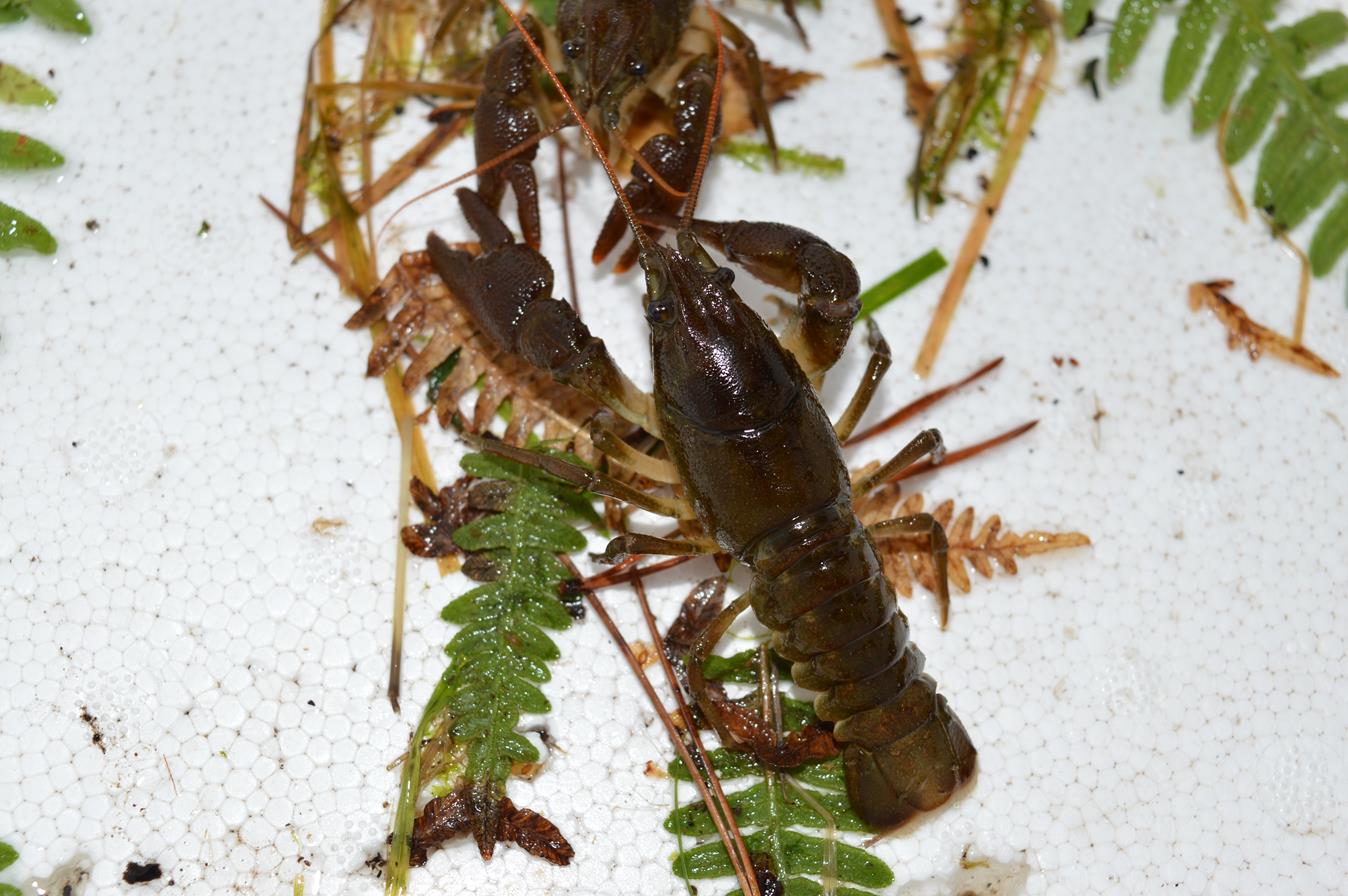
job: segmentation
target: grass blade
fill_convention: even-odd
[[[860,298],[861,304],[860,318],[864,318],[874,313],[886,304],[915,287],[947,266],[948,262],[937,249],[933,249],[906,265],[863,293]]]

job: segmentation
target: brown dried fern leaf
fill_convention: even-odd
[[[504,405],[510,403],[509,421],[501,438],[511,444],[522,445],[530,433],[540,429],[543,439],[575,444],[575,449],[586,461],[594,458],[593,448],[580,428],[600,409],[593,401],[502,350],[481,333],[434,271],[426,252],[405,253],[346,325],[350,328],[362,328],[381,318],[389,323],[368,354],[367,375],[378,376],[405,354],[410,360],[401,385],[412,396],[431,372],[458,351],[456,366],[439,386],[434,409],[442,428],[455,423],[474,434],[486,431]],[[469,393],[476,394],[470,410],[465,407]]]
[[[975,510],[967,506],[956,516],[954,502],[947,499],[929,512],[945,528],[949,546],[949,582],[960,593],[969,593],[973,588],[969,568],[989,580],[999,566],[1007,576],[1018,573],[1017,559],[1059,550],[1090,545],[1089,537],[1079,532],[1054,532],[1032,531],[1020,534],[1003,529],[999,515],[988,516],[975,530]],[[897,540],[884,540],[877,543],[886,575],[897,592],[906,597],[912,596],[914,582],[935,595],[936,591],[935,569],[931,557],[920,548]],[[881,487],[857,503],[857,514],[868,525],[889,519],[924,512],[925,498],[920,492],[902,497],[898,483]]]
[[[758,131],[760,125],[752,109],[748,59],[742,51],[731,49],[726,52],[726,77],[723,85],[721,138],[725,139]],[[780,67],[761,59],[764,101],[770,106],[793,98],[798,91],[821,76],[816,73]]]
[[[474,837],[484,860],[490,859],[497,842],[511,842],[554,865],[567,866],[574,857],[574,849],[553,822],[529,808],[517,808],[509,798],[502,798],[496,803],[483,803],[466,783],[449,794],[430,800],[416,820],[412,835],[410,865],[417,868],[426,864],[430,850],[457,837],[470,834]]]
[[[1230,279],[1190,284],[1189,293],[1189,306],[1195,312],[1207,306],[1227,330],[1228,348],[1233,349],[1243,345],[1252,361],[1256,361],[1266,353],[1319,375],[1336,378],[1340,375],[1330,364],[1300,343],[1286,337],[1251,319],[1245,311],[1225,294],[1235,284]]]

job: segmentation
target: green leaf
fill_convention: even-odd
[[[762,767],[751,754],[731,751],[721,748],[717,748],[710,751],[708,758],[722,780],[731,780],[759,772]],[[680,758],[676,758],[668,764],[667,770],[674,779],[690,782],[694,780]]]
[[[1307,81],[1307,87],[1314,95],[1326,102],[1331,108],[1348,99],[1348,65],[1344,65],[1326,71]]]
[[[822,884],[806,877],[789,877],[783,881],[783,896],[822,896],[824,890]],[[834,892],[836,896],[877,896],[873,891],[844,886],[838,886]],[[742,896],[741,891],[735,890],[727,896]]]
[[[440,387],[456,366],[460,355],[460,349],[456,348],[444,361],[431,370],[427,377],[426,395],[428,403],[434,404],[438,397]]]
[[[1064,0],[1062,7],[1062,26],[1064,33],[1070,37],[1078,37],[1084,29],[1089,16],[1095,4],[1095,0]]]
[[[1225,157],[1228,164],[1233,165],[1242,160],[1260,139],[1277,108],[1280,98],[1277,88],[1277,76],[1273,65],[1269,64],[1262,69],[1234,106],[1228,120],[1224,146]]]
[[[18,888],[8,884],[0,883],[0,896],[23,896],[23,893]],[[5,21],[2,14],[0,14],[0,22]]]
[[[478,551],[495,548],[510,548],[516,550],[547,550],[570,553],[584,548],[586,543],[584,536],[567,523],[541,520],[525,521],[514,515],[494,514],[479,519],[455,531],[452,538],[459,547],[468,551]]]
[[[1265,145],[1261,154],[1254,195],[1255,206],[1266,209],[1274,206],[1282,175],[1295,166],[1306,146],[1312,131],[1305,117],[1294,110],[1281,121]]]
[[[48,145],[34,138],[16,132],[0,130],[0,169],[17,169],[21,170],[58,167],[65,161],[62,156]]]
[[[1221,9],[1221,0],[1189,0],[1179,17],[1177,34],[1170,48],[1163,81],[1163,99],[1166,104],[1172,104],[1185,92],[1203,62],[1214,25]]]
[[[516,762],[530,763],[537,762],[540,758],[539,752],[532,742],[517,732],[510,732],[504,740],[502,752]],[[542,711],[547,712],[546,708]]]
[[[17,1],[12,3],[0,2],[0,24],[9,24],[24,21],[27,17],[27,13],[22,6],[17,5]]]
[[[884,862],[860,849],[835,841],[834,845],[837,873],[839,881],[875,888],[887,886],[894,881],[893,873]],[[672,865],[675,874],[686,879],[701,879],[727,876],[734,873],[724,846],[720,841],[693,848],[675,856]],[[820,874],[824,865],[825,840],[791,830],[782,830],[778,834],[786,862],[785,874]],[[744,837],[751,854],[767,852],[770,847],[768,832],[759,831]]]
[[[775,822],[794,827],[823,828],[827,822],[792,791],[785,793],[785,805],[775,819],[767,782],[762,782],[749,788],[727,794],[726,798],[738,824],[743,828],[764,826]],[[700,801],[683,807],[669,814],[664,821],[664,828],[671,833],[701,838],[716,835],[717,829],[704,803]],[[827,810],[839,830],[857,832],[868,831],[867,827],[852,810],[844,793],[811,792],[811,796]]]
[[[0,202],[0,253],[22,248],[28,248],[40,253],[49,255],[55,253],[57,246],[56,241],[47,229],[39,222],[13,207]]]
[[[947,261],[938,249],[932,249],[887,277],[879,283],[863,292],[860,297],[861,309],[859,317],[863,318],[874,313],[886,304],[915,287],[947,266]]]
[[[1313,274],[1318,277],[1329,273],[1348,248],[1348,192],[1345,192],[1333,206],[1325,214],[1316,229],[1308,252]]]
[[[750,648],[728,657],[717,655],[709,656],[703,666],[704,676],[710,680],[726,682],[747,683],[756,681],[757,673],[753,661],[757,653],[757,648]]]
[[[529,8],[532,13],[546,25],[553,27],[556,23],[558,0],[530,0],[529,4]]]
[[[1249,57],[1251,38],[1244,26],[1238,25],[1229,29],[1219,44],[1202,82],[1194,109],[1192,126],[1195,133],[1200,133],[1213,126],[1230,103],[1238,87],[1241,75]]]
[[[1161,4],[1161,0],[1124,0],[1110,35],[1108,50],[1108,78],[1111,83],[1117,83],[1134,61],[1143,43],[1153,27],[1157,11]]]
[[[1276,226],[1286,229],[1294,228],[1325,201],[1338,185],[1340,180],[1332,166],[1325,165],[1332,151],[1328,145],[1320,141],[1313,141],[1295,167],[1285,173],[1272,204],[1275,209],[1274,219]]]
[[[13,864],[17,860],[18,856],[17,850],[12,846],[4,841],[0,841],[0,870],[4,870]]]
[[[35,106],[51,106],[58,99],[54,93],[34,77],[11,65],[0,63],[0,103]]]
[[[1296,48],[1305,56],[1310,56],[1337,45],[1348,36],[1348,18],[1340,11],[1321,11],[1310,15],[1300,20],[1285,30]]]
[[[85,35],[92,34],[92,28],[82,7],[74,0],[22,0],[29,12],[49,26],[57,29]]]
[[[840,757],[792,769],[790,774],[800,782],[833,791],[844,792],[846,788],[845,770]]]

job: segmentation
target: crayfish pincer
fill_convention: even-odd
[[[714,59],[722,35],[743,53],[754,115],[775,155],[776,145],[765,98],[762,66],[751,38],[729,21],[718,17],[714,28],[701,4],[690,0],[561,0],[556,6],[556,25],[550,29],[535,17],[524,17],[520,28],[505,34],[486,56],[480,96],[474,110],[474,139],[479,193],[488,208],[498,212],[507,184],[515,191],[523,240],[535,250],[540,246],[539,199],[533,164],[541,135],[540,118],[551,121],[554,99],[536,83],[536,75],[548,62],[534,58],[529,45],[560,48],[560,78],[566,82],[573,119],[560,122],[557,127],[587,119],[616,145],[625,145],[623,133],[643,99],[654,96],[667,111],[673,133],[656,133],[635,150],[632,178],[625,188],[626,200],[641,214],[675,214],[681,207],[697,171],[699,138],[711,125],[715,71]],[[608,256],[623,237],[623,216],[616,202],[598,237],[592,254],[596,263]],[[635,248],[618,260],[617,270],[627,270],[636,260]]]

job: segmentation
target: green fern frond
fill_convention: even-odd
[[[490,491],[494,511],[454,530],[453,540],[465,551],[487,554],[491,578],[447,604],[441,618],[459,627],[446,648],[448,663],[415,731],[403,771],[389,860],[387,892],[404,892],[417,801],[425,784],[433,778],[448,783],[450,789],[467,786],[479,816],[491,819],[506,794],[506,784],[515,766],[539,761],[538,749],[518,730],[521,714],[548,713],[550,704],[540,687],[551,679],[548,665],[561,655],[548,632],[568,629],[572,619],[558,596],[558,586],[572,575],[557,555],[580,551],[587,543],[574,521],[596,519],[592,505],[572,487],[535,468],[496,456],[470,453],[460,463],[467,475],[499,484]],[[436,768],[422,770],[423,749],[432,738],[440,750]]]
[[[893,873],[885,863],[864,849],[816,835],[831,827],[834,831],[863,832],[869,830],[852,809],[846,795],[844,772],[840,758],[807,764],[782,772],[771,770],[748,753],[714,749],[706,757],[722,782],[758,779],[740,790],[727,790],[726,798],[751,855],[764,858],[772,875],[781,882],[784,896],[813,896],[823,892],[822,878],[831,851],[838,896],[871,896],[894,881]],[[671,861],[674,873],[687,881],[731,877],[735,872],[705,803],[700,801],[676,808],[665,818],[664,828],[673,835],[707,841],[676,852]],[[730,657],[712,657],[703,669],[709,678],[733,682],[758,681],[761,694],[764,683],[756,673],[758,649],[751,649]],[[810,703],[789,698],[778,687],[776,698],[782,707],[782,730],[793,732],[817,721]],[[677,759],[667,766],[675,781],[692,781],[692,776],[682,761]],[[727,896],[740,896],[737,889]]]
[[[85,35],[93,33],[86,14],[76,0],[0,0],[0,25],[21,22],[31,14],[50,27]],[[53,254],[57,247],[56,240],[43,224],[17,209],[0,201],[0,254],[21,249],[29,249],[42,254]],[[0,131],[0,169],[33,169],[59,167],[65,162],[60,153],[35,138],[9,131]],[[12,66],[0,62],[0,104],[39,105],[50,107],[56,103],[56,95],[35,78]]]
[[[1254,189],[1254,203],[1267,212],[1277,230],[1291,230],[1328,202],[1348,183],[1348,122],[1336,110],[1348,97],[1348,65],[1307,76],[1304,70],[1319,55],[1348,42],[1348,16],[1337,10],[1320,11],[1281,27],[1271,25],[1277,0],[1188,0],[1179,15],[1177,35],[1170,48],[1163,83],[1163,100],[1172,104],[1187,93],[1201,69],[1203,73],[1194,101],[1192,127],[1196,134],[1211,130],[1226,114],[1227,125],[1222,148],[1228,164],[1238,163],[1264,139]],[[1110,82],[1116,82],[1129,70],[1155,20],[1159,0],[1123,0],[1109,43],[1108,66]],[[1348,249],[1348,197],[1346,193],[1330,206],[1312,237],[1309,255],[1313,273],[1319,277],[1329,272]],[[1064,27],[1070,35],[1078,32],[1095,0],[1070,0],[1064,6]],[[1219,33],[1217,46],[1208,59],[1209,46]],[[1281,111],[1281,117],[1265,141],[1265,135]]]
[[[845,170],[844,158],[824,155],[800,148],[779,147],[777,153],[780,170],[827,178],[840,176]],[[766,142],[741,139],[724,140],[718,151],[727,157],[735,160],[755,171],[763,171],[771,164],[772,152]]]

